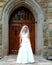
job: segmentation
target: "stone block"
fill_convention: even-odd
[[[0,24],[0,29],[2,29],[2,24]]]
[[[2,13],[3,7],[0,7],[0,20],[2,16]]]
[[[5,2],[10,0],[0,0],[0,2]]]
[[[48,8],[43,8],[44,12],[47,13]]]
[[[52,46],[52,41],[49,41],[49,44],[47,45]]]
[[[0,30],[0,35],[2,32],[2,30]]]
[[[48,24],[52,24],[52,19],[47,19]]]
[[[40,3],[40,4],[43,8],[47,8],[48,6],[48,4],[46,3]]]
[[[52,0],[47,0],[48,2],[52,2]]]
[[[36,0],[41,3],[46,3],[48,1],[46,0]]]
[[[2,45],[0,45],[0,50],[2,47]]]
[[[2,37],[0,35],[0,45],[2,45]]]
[[[47,29],[52,30],[52,23],[49,23],[48,27],[50,28]]]
[[[2,43],[2,24],[0,24],[0,46]]]
[[[50,43],[52,43],[52,37],[50,37],[49,40]]]
[[[0,40],[0,45],[2,45],[2,42]]]
[[[48,7],[51,8],[52,8],[52,2],[50,2],[49,4],[48,2]]]
[[[0,58],[2,58],[3,54],[2,45],[0,45]]]
[[[5,4],[5,2],[0,2],[0,7],[3,7]]]
[[[52,46],[52,41],[49,41],[48,46]]]
[[[44,38],[44,46],[48,46],[48,39],[46,38]]]
[[[51,18],[52,20],[52,13],[47,13],[46,15],[48,19]]]
[[[49,31],[49,36],[50,38],[48,39],[52,38],[52,30]]]
[[[52,13],[52,8],[48,8],[48,13]]]

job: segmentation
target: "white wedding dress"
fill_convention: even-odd
[[[34,58],[32,50],[30,43],[30,39],[28,38],[28,34],[26,33],[27,34],[23,34],[21,35],[22,39],[21,46],[19,49],[18,56],[17,57],[17,61],[15,62],[20,63],[27,63],[31,62],[29,63],[34,62]]]

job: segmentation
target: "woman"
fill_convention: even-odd
[[[20,63],[29,63],[34,62],[34,59],[32,49],[30,44],[30,40],[29,35],[30,37],[29,33],[29,29],[27,25],[24,25],[21,30],[20,33],[20,46],[17,58],[17,61],[15,62]]]

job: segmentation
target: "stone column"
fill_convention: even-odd
[[[42,54],[43,44],[43,17],[41,13],[39,16],[38,14],[38,18],[37,27],[37,44],[36,42],[37,46],[37,51],[38,55],[41,54]]]

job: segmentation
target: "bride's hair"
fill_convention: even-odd
[[[28,31],[27,27],[25,27],[22,32],[23,32],[25,29],[27,33]]]
[[[29,29],[27,25],[24,25],[21,30],[20,32],[20,36],[26,27],[27,30],[28,35],[29,33]]]

